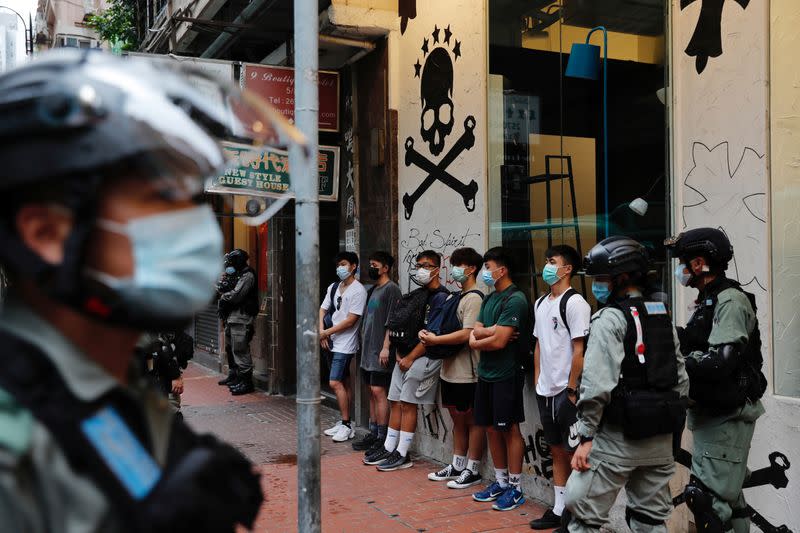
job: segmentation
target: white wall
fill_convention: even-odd
[[[486,166],[487,99],[486,95],[487,43],[485,2],[481,0],[417,3],[417,17],[409,20],[405,32],[389,42],[397,46],[396,77],[391,83],[396,92],[392,100],[398,111],[399,252],[398,271],[403,290],[409,287],[408,272],[414,264],[416,253],[430,248],[442,254],[446,260],[455,248],[470,246],[483,253],[486,241]],[[421,195],[409,214],[403,198],[412,196],[430,173],[408,159],[411,153],[435,166],[446,157],[465,133],[465,119],[474,117],[474,144],[462,150],[445,169],[457,182],[450,184],[465,188],[459,192],[438,179]],[[442,133],[443,147],[434,148],[423,138],[421,121],[424,108],[438,105],[447,101],[452,102],[452,130]],[[451,94],[447,72],[451,65],[453,74]],[[475,199],[468,211],[464,196]],[[413,152],[405,147],[408,139],[413,143]],[[468,195],[464,194],[470,183],[475,183]],[[447,276],[447,265],[443,263],[442,276]]]
[[[768,76],[769,72],[769,6],[767,0],[753,0],[743,9],[737,1],[724,2],[721,17],[722,55],[709,59],[703,71],[698,73],[695,59],[684,52],[694,33],[702,2],[694,2],[681,11],[678,0],[672,0],[673,52],[673,187],[674,231],[703,226],[720,227],[730,236],[736,256],[727,273],[756,295],[764,345],[765,373],[772,380],[772,319],[770,295],[769,170]],[[800,461],[800,410],[795,402],[777,400],[769,390],[763,400],[768,413],[758,421],[749,462],[751,470],[768,465],[767,455],[775,450],[785,453],[791,461]],[[796,466],[787,472],[790,481],[788,489],[777,490],[770,486],[745,490],[750,505],[776,525],[787,524],[792,530],[800,529],[800,513],[789,504],[800,501],[800,478]],[[681,290],[676,302],[676,323],[685,323],[694,294]]]

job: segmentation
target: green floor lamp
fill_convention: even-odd
[[[608,170],[608,131],[607,108],[607,49],[608,45],[606,28],[601,25],[592,29],[587,35],[585,43],[573,43],[565,74],[568,77],[597,80],[600,68],[600,47],[589,43],[592,34],[596,31],[603,31],[603,138],[604,160],[604,236],[609,236],[609,193]]]

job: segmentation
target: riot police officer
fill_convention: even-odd
[[[225,346],[229,369],[228,377],[218,383],[222,385],[228,385],[233,395],[240,395],[253,392],[254,388],[252,378],[253,366],[250,345],[254,332],[254,321],[258,311],[258,297],[254,270],[248,266],[249,255],[243,249],[236,249],[225,255],[226,274],[236,280],[231,286],[223,288],[218,301],[219,314],[223,321],[225,333]]]
[[[165,66],[134,58],[123,59],[91,50],[62,49],[0,76],[0,261],[12,283],[0,316],[0,531],[22,532],[232,532],[238,523],[251,528],[262,499],[258,475],[249,461],[236,450],[208,435],[197,435],[172,413],[164,399],[131,374],[134,347],[143,330],[181,328],[210,301],[223,238],[211,207],[199,203],[205,178],[224,170],[224,154],[217,135],[231,136],[227,109]]]
[[[627,522],[634,532],[667,532],[665,522],[673,509],[668,484],[674,472],[673,434],[683,429],[688,381],[676,334],[664,303],[646,300],[643,290],[648,269],[648,258],[645,248],[635,240],[620,236],[612,236],[595,245],[586,256],[584,264],[586,274],[593,277],[592,292],[605,307],[593,315],[586,349],[578,403],[578,417],[574,439],[580,441],[572,460],[573,471],[567,483],[565,504],[573,517],[567,528],[571,532],[599,531],[623,486],[627,494]]]
[[[738,533],[751,530],[742,488],[747,472],[747,460],[757,418],[765,412],[760,400],[766,387],[766,380],[762,373],[761,342],[753,295],[743,291],[739,283],[726,277],[725,272],[733,256],[733,249],[725,233],[716,228],[697,228],[685,232],[665,242],[673,257],[680,261],[674,273],[680,284],[698,289],[696,308],[685,328],[679,330],[682,351],[686,358],[686,366],[690,379],[690,406],[687,425],[693,433],[694,448],[690,484],[686,490],[687,502],[695,515],[698,531],[719,532],[733,530]]]

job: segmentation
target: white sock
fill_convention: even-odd
[[[507,468],[501,469],[495,468],[496,480],[498,484],[499,484],[501,488],[505,488],[508,486],[508,482],[509,476]]]
[[[479,473],[480,465],[480,461],[469,459],[468,463],[467,464],[467,469],[469,469],[472,473],[477,474]]]
[[[412,442],[414,437],[414,432],[408,432],[400,431],[400,437],[399,442],[397,446],[397,450],[401,456],[405,457]]]
[[[400,434],[399,431],[389,427],[387,430],[387,432],[384,446],[386,450],[390,452],[394,451],[397,447]]]
[[[565,486],[554,486],[555,500],[553,511],[555,515],[561,516],[565,507]]]
[[[509,474],[509,484],[518,489],[519,489],[521,481],[521,473],[517,473],[519,474]]]
[[[467,457],[465,456],[454,455],[453,454],[452,464],[456,470],[461,471],[466,467],[467,461]]]

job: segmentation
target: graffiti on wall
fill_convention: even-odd
[[[407,28],[409,19],[413,19],[416,18],[416,0],[398,0],[398,13],[401,19],[400,26],[401,34],[404,34]]]
[[[723,9],[726,0],[700,0],[702,4],[694,32],[685,51],[688,56],[695,57],[695,67],[698,74],[702,73],[706,66],[709,58],[719,57],[722,53],[722,30],[721,25]],[[681,0],[680,5],[681,11],[697,0]],[[750,0],[734,0],[744,9],[748,6]]]
[[[525,440],[525,449],[524,462],[532,471],[535,476],[544,478],[549,481],[553,478],[553,461],[549,446],[545,440],[543,428],[537,426],[535,434],[528,434]]]
[[[766,292],[766,280],[759,278],[759,256],[752,252],[766,233],[766,194],[762,191],[766,168],[763,154],[747,146],[741,154],[731,154],[729,142],[725,141],[711,147],[701,142],[694,142],[692,150],[693,165],[684,180],[683,227],[688,228],[707,226],[710,219],[716,221],[717,227],[726,233],[734,248],[734,257],[727,274],[737,280],[744,286],[757,287]]]
[[[445,441],[449,431],[444,419],[441,409],[438,404],[430,405],[418,405],[418,418],[421,422],[423,429],[427,435],[437,440]]]

